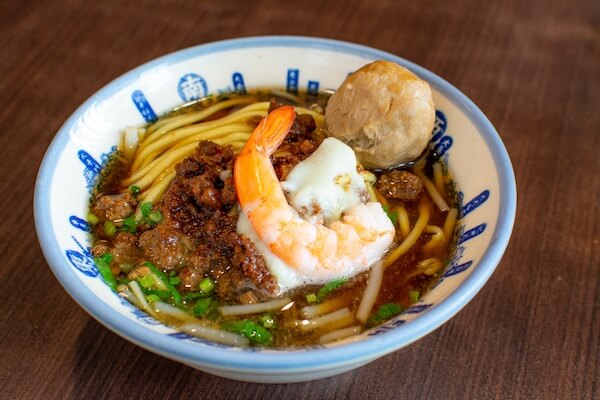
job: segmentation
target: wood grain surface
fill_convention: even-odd
[[[188,399],[600,399],[600,2],[596,0],[470,1],[202,1],[0,1],[0,251],[0,399]],[[469,96],[494,123],[512,158],[518,185],[518,212],[512,240],[497,271],[475,299],[446,325],[410,346],[356,370],[328,379],[291,385],[265,385],[237,382],[208,375],[138,348],[101,326],[81,309],[58,284],[43,257],[34,231],[32,204],[35,177],[46,148],[61,125],[83,101],[107,83],[137,65],[179,49],[220,39],[267,34],[309,35],[345,40],[371,46],[402,56],[442,76]]]

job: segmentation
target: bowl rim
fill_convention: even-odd
[[[393,54],[359,44],[330,39],[305,36],[253,36],[206,43],[177,51],[152,60],[127,72],[101,88],[83,103],[68,119],[55,135],[42,160],[36,180],[34,198],[34,215],[36,230],[41,247],[49,266],[63,287],[84,310],[107,328],[128,340],[150,351],[187,364],[232,371],[246,370],[261,373],[283,374],[303,370],[323,370],[350,364],[368,362],[405,346],[432,332],[455,315],[478,293],[498,265],[510,239],[516,214],[516,185],[513,167],[503,142],[489,120],[469,98],[452,85],[429,70]],[[305,349],[276,349],[258,352],[212,346],[200,347],[195,343],[150,330],[113,311],[111,307],[99,301],[91,290],[79,284],[74,270],[67,267],[51,227],[49,185],[64,145],[68,142],[71,129],[87,109],[95,103],[114,94],[137,79],[143,72],[161,65],[180,62],[187,59],[207,54],[252,47],[286,47],[320,49],[376,59],[387,59],[405,66],[427,81],[464,113],[479,131],[493,158],[499,183],[499,210],[498,221],[488,247],[477,266],[461,284],[448,296],[417,318],[392,330],[357,341],[327,348]]]

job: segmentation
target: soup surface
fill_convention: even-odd
[[[378,171],[355,166],[367,190],[358,195],[361,202],[379,202],[395,228],[394,241],[381,260],[351,276],[341,276],[324,282],[303,284],[281,278],[282,272],[274,273],[270,260],[240,226],[240,211],[233,172],[237,155],[263,117],[283,104],[293,104],[296,115],[289,133],[270,159],[279,181],[285,181],[296,166],[314,154],[328,134],[323,120],[328,94],[322,93],[317,96],[295,95],[268,90],[245,95],[230,95],[206,99],[183,106],[145,127],[127,128],[118,150],[106,167],[91,199],[88,220],[93,229],[93,255],[103,278],[119,294],[158,320],[195,336],[232,345],[285,347],[326,343],[359,333],[392,318],[419,300],[441,273],[452,249],[457,212],[453,185],[444,168],[431,154],[410,167]],[[314,224],[328,224],[314,217],[324,210],[296,210],[298,215]]]

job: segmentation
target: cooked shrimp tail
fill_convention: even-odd
[[[263,118],[249,139],[244,149],[246,150],[251,149],[258,151],[264,150],[267,154],[272,154],[282,143],[290,129],[295,118],[295,112],[293,107],[289,106],[283,106],[273,111],[265,118]]]
[[[269,156],[276,151],[285,138],[291,127],[295,117],[295,112],[292,106],[284,106],[275,110],[262,120],[256,128],[237,158],[234,168],[234,181],[236,188],[248,187],[255,190],[238,190],[237,193],[240,204],[248,204],[273,195],[279,188],[273,186],[273,179],[277,181],[276,175],[269,160]]]

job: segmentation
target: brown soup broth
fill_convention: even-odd
[[[426,255],[422,248],[431,238],[431,233],[422,233],[416,243],[401,257],[385,269],[382,284],[371,314],[375,315],[382,305],[393,303],[407,309],[416,300],[415,292],[421,297],[439,277],[445,267],[430,275],[418,271],[417,263],[427,258],[434,257],[446,264],[454,245],[454,237],[448,238],[443,245]],[[148,260],[138,241],[143,232],[154,228],[153,224],[139,223],[134,233],[124,233],[123,218],[113,221],[117,233],[109,234],[106,229],[107,215],[91,215],[98,219],[92,223],[93,251],[95,258],[114,252],[115,257],[108,264],[117,284],[122,285],[135,278],[131,276],[131,272]],[[311,345],[318,344],[321,336],[328,331],[324,327],[305,332],[298,327],[304,319],[300,310],[309,304],[308,298],[318,292],[320,286],[311,285],[293,290],[280,296],[290,297],[295,304],[284,312],[270,312],[276,325],[268,329],[272,337],[269,346],[280,347]],[[121,155],[120,151],[115,154],[102,174],[91,199],[90,210],[99,214],[100,204],[104,196],[127,195],[121,183],[129,174],[130,165]],[[330,293],[325,300],[340,298],[353,314],[357,310],[368,280],[369,270],[356,276]],[[322,113],[329,95],[321,92],[318,96],[278,94],[266,90],[252,93],[260,102],[274,99],[278,102],[299,105]],[[208,325],[217,328],[227,321],[246,319],[257,321],[264,313],[232,317],[221,317],[214,305],[237,304],[236,296],[219,297],[213,294],[215,301],[211,313],[198,318]],[[183,268],[164,268],[160,265],[156,265],[183,296],[194,293],[193,289],[182,287],[180,280]],[[420,196],[429,203],[430,215],[428,225],[444,226],[447,212],[443,212],[433,203],[425,189]],[[206,108],[214,101],[204,99],[179,107],[161,118],[170,118]],[[418,201],[404,202],[393,199],[387,199],[392,210],[396,204],[404,206],[408,213],[411,230],[419,216]],[[446,186],[445,199],[451,208],[456,206],[456,197],[452,182],[445,176]],[[192,313],[198,299],[185,300],[177,307]],[[257,301],[269,300],[262,290],[250,291]],[[233,110],[221,110],[206,120],[212,120],[226,116]],[[237,207],[223,207],[223,213],[236,218]],[[176,319],[158,317],[165,323],[176,328],[180,322]],[[371,328],[394,316],[394,314],[376,322],[367,322],[363,329]],[[431,164],[436,161],[430,158],[423,170],[431,180]],[[396,223],[396,239],[392,249],[402,241],[399,227]],[[324,133],[317,129],[313,134],[317,143],[323,138]],[[135,199],[134,206],[140,206]],[[235,96],[229,95],[218,100]],[[380,171],[374,174],[379,178]]]

